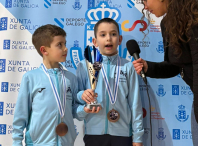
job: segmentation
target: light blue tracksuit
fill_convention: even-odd
[[[98,93],[97,101],[102,105],[102,109],[99,113],[95,114],[90,113],[90,114],[85,113],[80,115],[80,119],[84,119],[85,127],[85,134],[92,135],[98,135],[109,134],[115,136],[123,136],[128,137],[133,135],[133,142],[142,142],[142,137],[144,132],[143,128],[142,107],[141,99],[139,91],[138,75],[136,73],[132,63],[122,58],[121,57],[121,62],[120,75],[118,91],[117,96],[117,100],[114,106],[110,103],[109,99],[104,80],[102,75],[102,71],[100,71],[97,86],[95,92]],[[78,82],[79,89],[78,98],[79,102],[86,104],[81,97],[85,89],[91,89],[90,87],[85,59],[79,63],[76,73]],[[103,56],[103,64],[111,87],[112,93],[113,91],[115,82],[116,72],[117,60],[118,54],[113,56]],[[120,113],[120,119],[114,123],[110,122],[107,118],[107,113],[113,108]],[[109,78],[107,68],[108,64],[110,65],[109,72]],[[80,108],[77,109],[80,110]]]
[[[73,117],[78,118],[76,111],[79,105],[75,103],[76,95],[78,91],[77,84],[77,80],[75,76],[71,73],[65,69],[63,69],[64,74],[66,78],[66,82],[67,86],[65,90],[66,90],[66,105],[65,114],[63,119],[64,123],[66,123],[68,127],[68,133],[64,136],[61,137],[56,134],[55,129],[56,127],[61,121],[60,115],[55,97],[48,78],[40,66],[39,68],[28,72],[24,74],[21,84],[15,109],[13,124],[13,135],[12,133],[13,141],[13,146],[22,146],[23,134],[24,129],[26,128],[25,138],[25,142],[27,146],[73,146],[75,138],[76,138],[76,134],[74,126]],[[53,69],[48,69],[47,71],[51,77],[57,89],[61,99],[61,104],[63,99],[63,82],[61,72],[57,67]]]

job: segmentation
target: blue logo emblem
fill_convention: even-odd
[[[80,5],[80,0],[75,0],[75,4],[73,6],[74,9],[77,10],[81,9],[82,5]]]
[[[176,140],[180,140],[180,129],[173,129],[173,139]]]
[[[160,97],[162,97],[167,93],[165,92],[164,91],[163,85],[159,84],[161,85],[158,85],[158,92],[155,93]]]
[[[123,52],[123,58],[124,58],[129,61],[132,62],[134,61],[134,59],[128,52],[127,48],[125,48]]]
[[[8,82],[2,82],[1,87],[1,92],[8,92],[8,84],[9,86]]]
[[[178,117],[176,114],[175,116],[178,121],[183,122],[187,121],[189,117],[189,115],[186,115],[186,113],[185,106],[181,105],[177,107],[179,108],[178,111]]]
[[[155,136],[160,140],[164,140],[166,137],[166,135],[164,135],[164,128],[158,128],[158,135]]]
[[[57,24],[57,25],[63,29],[64,27],[64,18],[60,18],[60,20],[56,18],[54,18],[54,20]]]
[[[134,4],[133,0],[126,0],[128,1],[127,5],[130,9],[131,8],[136,5]]]
[[[47,8],[51,7],[51,0],[44,0],[44,7]]]
[[[12,8],[12,0],[6,0],[5,4],[5,8]]]
[[[0,135],[6,135],[6,124],[0,124]]]
[[[85,17],[88,22],[89,23],[85,24],[85,32],[84,43],[84,47],[85,49],[87,45],[92,46],[93,46],[92,39],[92,38],[96,37],[94,35],[94,26],[100,19],[105,18],[111,18],[115,20],[117,22],[119,21],[121,17],[121,13],[119,9],[111,7],[110,8],[107,2],[100,2],[98,6],[87,10],[85,14]],[[118,46],[119,54],[121,54],[121,46],[122,45]],[[119,27],[121,26],[119,23]]]
[[[3,72],[5,72],[6,60],[7,59],[0,59],[0,73]]]
[[[74,40],[74,45],[70,50],[70,55],[72,63],[75,69],[76,69],[80,61],[83,60],[82,51],[82,50],[79,46],[77,39],[75,42]]]
[[[10,50],[10,40],[4,40],[3,47],[4,50]]]
[[[3,116],[3,114],[4,102],[0,102],[0,116]]]
[[[97,0],[96,5],[97,6],[98,6],[100,2],[105,2],[109,4],[107,5],[111,5],[112,4],[112,0]]]
[[[164,51],[163,42],[161,41],[159,42],[158,43],[158,48],[156,48],[157,52],[160,53],[164,53]]]
[[[7,24],[8,18],[6,17],[2,17],[0,20],[0,31],[3,30],[7,30]]]
[[[179,95],[179,85],[172,85],[172,95]]]
[[[88,0],[88,9],[94,8],[95,6],[95,0]]]

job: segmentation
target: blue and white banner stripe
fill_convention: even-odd
[[[116,75],[114,89],[114,94],[112,94],[112,93],[108,79],[104,68],[104,66],[102,63],[102,72],[103,78],[105,82],[106,87],[109,97],[111,104],[115,104],[116,103],[117,95],[118,88],[119,84],[120,73],[120,69],[121,63],[119,55],[117,59],[117,60]]]

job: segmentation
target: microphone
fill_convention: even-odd
[[[138,43],[134,40],[128,40],[126,44],[127,48],[128,51],[130,55],[134,57],[135,61],[136,60],[140,58],[139,56],[140,50]],[[140,73],[140,74],[143,79],[143,80],[147,86],[147,80],[145,74],[143,70],[143,67]]]

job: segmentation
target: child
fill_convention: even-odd
[[[122,37],[119,33],[119,27],[117,23],[113,20],[109,18],[104,18],[96,23],[94,30],[95,38],[93,39],[93,43],[95,47],[99,47],[100,52],[103,56],[102,68],[99,75],[97,86],[95,91],[97,94],[96,96],[90,88],[87,72],[86,64],[85,59],[79,64],[77,70],[77,78],[80,92],[78,94],[78,100],[85,104],[85,100],[88,103],[93,102],[95,97],[97,96],[97,101],[102,105],[102,109],[99,112],[99,108],[94,114],[92,110],[90,112],[85,106],[84,110],[88,112],[84,120],[85,126],[85,134],[84,138],[85,146],[132,146],[142,146],[142,137],[144,132],[143,127],[142,109],[141,98],[139,92],[139,88],[138,77],[131,62],[129,62],[118,55],[117,47],[121,44]],[[110,89],[106,87],[109,84]]]
[[[40,27],[33,33],[32,41],[39,54],[43,57],[43,62],[39,68],[28,72],[23,76],[19,93],[15,109],[13,124],[13,146],[22,146],[23,134],[24,129],[26,128],[25,138],[25,142],[27,146],[37,145],[38,146],[58,146],[73,146],[76,135],[75,129],[74,127],[73,116],[78,118],[76,111],[78,106],[73,105],[78,90],[76,86],[77,80],[75,76],[64,68],[59,62],[65,62],[67,54],[66,42],[65,38],[66,34],[64,30],[57,26],[48,24]]]

